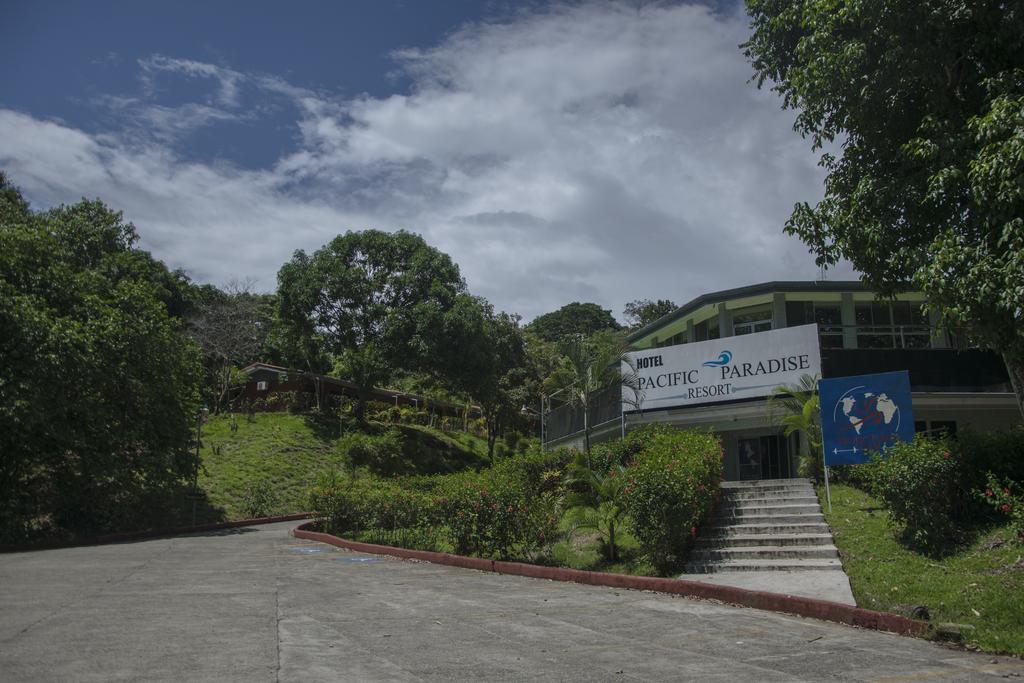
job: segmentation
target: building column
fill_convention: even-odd
[[[854,349],[858,348],[857,341],[856,318],[854,301],[852,293],[848,292],[841,293],[841,322],[843,326],[843,349]]]
[[[781,329],[787,327],[788,323],[786,315],[786,305],[785,294],[781,292],[775,292],[773,295],[773,329]]]
[[[719,338],[733,336],[732,319],[730,311],[726,308],[726,304],[723,302],[718,304]]]
[[[696,341],[695,336],[695,326],[692,318],[687,320],[686,327],[686,343],[692,343]]]

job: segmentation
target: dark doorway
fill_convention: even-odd
[[[792,476],[789,457],[785,442],[777,434],[743,439],[738,440],[739,470],[740,480],[751,480],[788,478]]]

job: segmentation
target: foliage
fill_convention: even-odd
[[[770,423],[783,427],[786,438],[796,433],[802,435],[800,462],[798,469],[800,476],[820,481],[823,477],[822,434],[820,419],[820,402],[817,390],[817,378],[809,375],[802,375],[798,384],[779,386],[772,390],[767,402],[767,411]]]
[[[571,492],[566,501],[566,518],[571,525],[569,530],[570,536],[580,529],[589,529],[597,532],[601,539],[601,550],[607,560],[614,562],[619,559],[618,542],[626,521],[626,512],[621,500],[626,481],[625,470],[620,464],[614,464],[607,469],[599,468],[589,469],[581,453],[577,453],[571,464],[565,481]]]
[[[658,569],[665,572],[680,561],[688,545],[717,496],[721,479],[723,451],[719,440],[714,434],[660,427],[653,429],[643,427],[637,430],[643,447],[626,470],[626,484],[622,491],[622,501],[629,517],[632,532]]]
[[[364,467],[377,474],[392,475],[398,472],[398,466],[402,451],[402,440],[400,432],[395,427],[378,434],[369,434],[357,431],[347,432],[338,439],[335,446],[337,450],[348,458],[352,468]]]
[[[462,338],[461,325],[473,303],[466,301],[465,284],[452,260],[413,233],[370,230],[341,234],[311,256],[300,250],[278,271],[279,317],[293,339],[305,340],[300,345],[311,353],[319,346],[342,359],[345,377],[357,383],[360,393],[355,416],[362,422],[367,394],[372,387],[387,381],[398,369],[443,374],[456,368],[462,346],[450,340]]]
[[[526,326],[529,331],[545,341],[558,343],[569,337],[583,336],[588,337],[598,332],[619,330],[621,326],[615,320],[610,310],[601,308],[598,304],[573,302],[555,311],[539,316]]]
[[[246,518],[259,518],[271,515],[277,506],[278,502],[274,485],[272,481],[266,478],[261,478],[252,481],[247,485],[242,498],[242,512]]]
[[[483,304],[482,329],[472,344],[476,349],[476,353],[482,356],[481,368],[468,383],[468,390],[479,403],[486,424],[488,444],[488,457],[493,460],[495,442],[515,420],[527,398],[523,391],[526,381],[526,349],[518,317],[504,313],[495,314],[489,304]]]
[[[893,522],[904,528],[905,538],[915,547],[934,553],[944,550],[955,538],[957,521],[965,518],[964,504],[970,493],[963,489],[958,462],[948,442],[919,436],[912,442],[901,442],[890,447],[885,455],[875,453],[868,469],[872,493],[884,501]]]
[[[1007,478],[1017,482],[1024,482],[1024,426],[1018,426],[1012,430],[983,432],[967,429],[959,432],[955,441],[951,444],[958,455],[958,460],[961,464],[965,485],[977,490],[983,490],[987,484],[986,479],[990,473],[1002,478]]]
[[[832,510],[825,513],[858,607],[908,614],[912,606],[926,605],[932,623],[950,622],[971,625],[975,630],[965,631],[965,645],[987,651],[1024,654],[1024,573],[1021,569],[1021,548],[1008,542],[1012,537],[1009,527],[999,526],[981,535],[970,544],[940,558],[920,553],[899,542],[890,531],[881,501],[858,489],[840,484],[831,487]]]
[[[746,0],[754,32],[744,48],[756,71],[759,85],[769,81],[787,106],[798,110],[795,128],[820,147],[841,140],[840,153],[823,153],[820,163],[827,171],[824,199],[815,206],[797,204],[785,230],[800,237],[826,266],[847,258],[878,291],[889,294],[910,286],[922,290],[950,324],[964,327],[974,339],[1002,353],[1024,412],[1024,230],[1024,55],[1020,38],[1024,31],[1024,5],[996,0],[873,0],[840,4],[824,0]]]
[[[180,320],[185,304],[185,280],[134,246],[138,239],[134,226],[96,200],[32,214],[18,192],[0,178],[0,359],[0,537],[13,542],[48,529],[79,533],[112,528],[130,518],[130,510],[151,493],[171,490],[187,479],[195,466],[193,440],[200,373],[198,350],[180,335]]]
[[[986,488],[983,494],[983,499],[996,510],[1010,519],[1011,523],[1011,528],[1015,535],[1017,542],[1024,543],[1024,492],[1019,484],[1008,479],[1001,479],[993,474],[989,474],[986,481]]]
[[[206,295],[206,299],[188,319],[188,335],[201,347],[210,379],[209,384],[212,390],[208,392],[215,414],[225,406],[230,390],[239,385],[240,376],[236,368],[262,359],[267,350],[267,340],[273,321],[274,296],[253,294],[249,283],[231,283],[225,291]]]
[[[638,330],[675,311],[678,307],[672,300],[660,300],[654,301],[646,299],[632,301],[626,304],[623,313],[629,324],[629,329]]]
[[[556,537],[560,512],[557,492],[547,472],[565,462],[565,452],[533,453],[506,460],[489,470],[431,477],[382,479],[344,478],[336,474],[321,478],[310,490],[309,505],[328,528],[337,533],[355,534],[365,532],[377,538],[413,538],[421,542],[444,543],[455,552],[502,558],[518,555],[533,557],[544,551]]]
[[[632,391],[639,401],[638,377],[627,354],[629,347],[621,336],[614,333],[601,333],[588,338],[578,336],[564,339],[560,347],[562,354],[559,365],[549,378],[548,389],[562,393],[569,405],[579,408],[584,417],[584,450],[589,462],[590,448],[590,414],[596,394],[616,386],[621,386]],[[622,401],[627,404],[631,402],[624,390]]]

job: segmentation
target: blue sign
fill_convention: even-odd
[[[906,371],[892,372],[818,380],[825,464],[830,466],[863,463],[868,461],[867,451],[882,451],[895,441],[912,441],[915,433],[909,376]]]

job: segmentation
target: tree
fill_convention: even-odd
[[[755,69],[759,86],[769,81],[786,107],[798,110],[795,129],[812,140],[815,150],[838,140],[839,154],[822,153],[821,164],[827,171],[824,199],[815,205],[797,204],[785,230],[806,242],[822,266],[847,258],[879,292],[890,295],[909,287],[921,289],[949,324],[962,327],[977,341],[1002,353],[1020,406],[1024,408],[1024,222],[1024,4],[999,0],[868,0],[854,4],[820,0],[746,0],[754,33],[743,46]]]
[[[820,402],[817,386],[817,378],[809,375],[802,375],[799,382],[794,385],[783,385],[775,388],[768,397],[767,410],[769,421],[774,425],[782,427],[786,437],[796,434],[802,435],[799,472],[801,476],[820,480],[823,474],[822,431],[820,417]]]
[[[260,359],[267,348],[267,340],[273,321],[274,296],[253,293],[251,282],[231,282],[223,292],[216,290],[216,295],[205,289],[202,293],[203,302],[196,305],[197,310],[189,318],[188,335],[201,347],[210,378],[210,397],[216,413],[223,407],[230,391],[239,381],[238,367]]]
[[[591,469],[590,454],[590,414],[596,397],[600,392],[617,386],[626,387],[635,396],[639,391],[638,377],[627,355],[628,347],[621,335],[608,331],[589,337],[576,336],[562,340],[560,364],[548,380],[550,390],[564,392],[568,404],[580,410],[584,419],[584,451],[587,469]],[[634,403],[633,398],[624,392],[622,397],[623,403]],[[627,367],[626,371],[621,370],[623,365]]]
[[[602,330],[619,330],[620,326],[615,320],[610,311],[594,303],[586,303],[572,302],[555,311],[537,317],[526,328],[542,339],[551,342],[559,342],[565,338],[577,335],[589,336]]]
[[[457,267],[447,255],[428,245],[420,236],[402,230],[395,233],[370,230],[342,234],[310,256],[300,250],[278,271],[279,317],[289,337],[312,365],[322,348],[340,359],[350,379],[361,385],[355,417],[364,422],[366,395],[371,387],[387,381],[398,370],[440,373],[456,364],[460,348],[446,337],[454,324],[452,315],[466,288]]]
[[[16,189],[0,178],[0,359],[0,538],[19,541],[49,525],[61,531],[86,532],[130,524],[144,495],[173,489],[190,475],[195,465],[192,435],[198,405],[199,359],[197,348],[181,335],[180,321],[170,315],[163,283],[178,281],[157,261],[134,247],[138,238],[134,226],[96,200],[33,214]]]
[[[485,360],[471,394],[480,405],[487,431],[488,456],[492,461],[496,439],[503,434],[522,408],[524,398],[522,390],[527,378],[525,341],[519,326],[519,317],[502,312],[495,314],[491,305],[485,304],[484,311],[482,333],[476,342],[483,350]]]
[[[626,303],[623,313],[627,319],[631,330],[636,330],[652,323],[660,318],[673,312],[679,307],[671,300],[662,300],[652,301],[648,299],[641,299]]]

